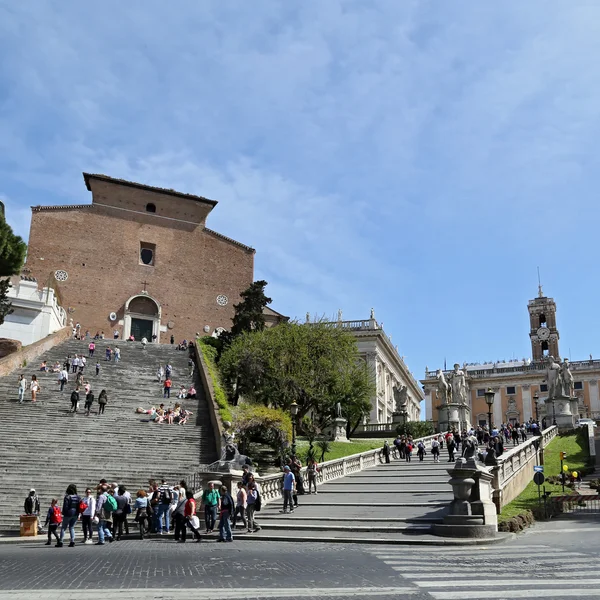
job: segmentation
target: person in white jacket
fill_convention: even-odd
[[[92,544],[92,521],[95,514],[96,506],[96,499],[93,497],[91,488],[86,488],[85,493],[87,494],[81,499],[81,503],[86,504],[86,508],[81,515],[82,526],[84,538],[84,544]]]

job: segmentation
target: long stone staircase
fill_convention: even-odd
[[[447,455],[442,453],[441,463],[434,463],[430,454],[420,463],[415,455],[410,463],[398,459],[388,464],[380,464],[319,486],[317,495],[300,495],[298,508],[291,514],[281,514],[281,501],[276,501],[267,505],[257,516],[261,530],[250,537],[273,540],[316,541],[350,541],[368,543],[418,543],[419,537],[429,537],[431,524],[441,522],[452,496],[447,470]]]
[[[175,346],[150,344],[144,350],[139,343],[118,342],[122,358],[119,363],[105,361],[106,346],[114,347],[114,340],[97,341],[94,359],[89,359],[83,376],[91,383],[95,398],[91,416],[84,416],[84,397],[81,393],[80,412],[70,413],[70,395],[75,386],[75,375],[69,374],[70,380],[63,392],[58,391],[57,374],[39,372],[40,361],[45,360],[50,368],[57,361],[63,362],[68,354],[88,354],[88,341],[69,340],[55,347],[32,364],[0,380],[0,419],[2,434],[0,438],[0,532],[19,528],[19,517],[23,509],[23,502],[31,487],[35,488],[41,501],[44,515],[52,497],[62,498],[69,483],[75,483],[82,493],[86,486],[96,485],[102,478],[125,485],[128,490],[147,489],[148,478],[166,477],[169,482],[176,482],[216,460],[215,442],[206,400],[199,382],[195,381],[199,399],[179,401],[194,414],[185,426],[149,423],[147,415],[135,413],[137,407],[149,408],[164,402],[166,406],[174,406],[180,384],[189,387],[188,353],[176,350]],[[42,389],[34,405],[28,389],[24,404],[18,404],[18,375],[22,372],[30,381],[32,373],[37,375]],[[173,366],[171,400],[163,399],[163,389],[156,379],[157,367],[168,362]],[[105,414],[97,415],[97,399],[102,388],[107,391],[108,399]],[[95,375],[95,363],[100,362],[100,375]]]

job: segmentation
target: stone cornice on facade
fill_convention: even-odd
[[[86,204],[78,205],[63,205],[45,206],[39,205],[35,206],[31,206],[32,212],[55,211],[62,210],[73,210],[88,209],[92,208],[93,204]]]
[[[91,191],[90,180],[94,179],[118,185],[122,185],[156,193],[169,195],[177,197],[191,200],[208,204],[213,207],[217,205],[218,201],[213,200],[200,196],[181,192],[171,189],[157,187],[112,177],[101,174],[92,174],[83,172],[83,175],[86,186],[89,191]]]
[[[403,376],[406,382],[409,386],[414,394],[419,400],[423,400],[424,396],[423,391],[421,387],[403,360],[383,329],[379,329],[363,330],[353,330],[353,334],[358,341],[364,340],[377,339],[381,342],[381,346],[388,354],[387,358],[389,363],[397,365]]]
[[[255,249],[242,243],[235,240],[215,231],[205,227],[203,231],[233,245],[240,247],[244,249],[250,253],[254,254],[256,251]]]

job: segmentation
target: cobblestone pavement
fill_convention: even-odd
[[[33,600],[38,598],[48,600],[95,599],[104,598],[180,600],[278,598],[348,598],[359,599],[376,597],[385,600],[407,595],[419,596],[418,587],[404,583],[393,570],[359,546],[343,545],[274,543],[266,542],[222,544],[213,542],[177,544],[171,541],[155,540],[132,540],[108,544],[103,547],[78,545],[74,548],[56,548],[35,543],[20,543],[0,544],[0,600]]]
[[[424,547],[349,544],[250,542],[223,544],[213,542],[177,544],[162,539],[124,541],[101,547],[80,545],[58,549],[31,542],[0,543],[0,600],[189,600],[272,600],[288,598],[315,600],[334,598],[355,600],[413,598],[417,600],[450,600],[524,598],[600,598],[600,546],[597,517],[582,520],[559,520],[539,525],[505,544],[473,547]]]

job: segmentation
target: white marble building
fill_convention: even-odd
[[[8,296],[12,304],[13,313],[7,316],[4,322],[0,327],[0,338],[6,338],[20,341],[25,346],[40,340],[66,326],[67,322],[67,315],[65,310],[59,305],[54,289],[46,287],[39,291],[36,279],[21,276],[20,278],[12,278]]]

